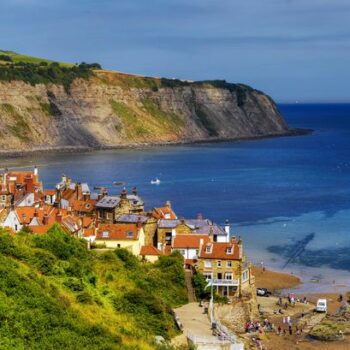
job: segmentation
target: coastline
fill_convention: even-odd
[[[180,145],[203,144],[210,144],[230,142],[253,141],[274,138],[298,136],[304,136],[312,134],[315,130],[304,128],[295,128],[287,130],[287,132],[245,137],[227,138],[217,138],[217,137],[193,140],[187,139],[175,141],[161,142],[156,142],[121,144],[111,146],[105,145],[91,146],[69,146],[39,147],[34,147],[31,149],[24,149],[18,150],[12,149],[4,150],[0,150],[0,159],[13,158],[18,158],[34,154],[32,155],[43,153],[47,154],[56,153],[76,153],[120,149],[146,149],[154,147],[175,146]]]

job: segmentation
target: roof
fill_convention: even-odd
[[[118,223],[120,224],[103,224],[99,225],[96,235],[96,239],[105,240],[137,240],[138,238],[138,234],[139,230],[135,224],[122,224]]]
[[[209,242],[210,240],[208,235],[192,234],[180,234],[182,235],[177,235],[174,239],[172,246],[172,248],[179,249],[184,249],[188,248],[189,249],[198,249],[200,248],[201,240],[203,240],[202,243],[205,244]]]
[[[92,229],[84,229],[83,232],[83,236],[86,237],[94,236],[95,234],[95,229],[91,228]]]
[[[56,190],[52,189],[46,189],[45,191],[44,189],[44,194],[47,196],[52,196],[56,194]]]
[[[140,255],[143,256],[158,256],[163,254],[160,250],[153,246],[142,246],[141,248]]]
[[[180,221],[180,220],[161,219],[160,218],[158,225],[159,228],[174,228],[179,225]]]
[[[120,200],[120,197],[116,196],[105,196],[96,203],[96,207],[99,208],[115,208],[118,204]]]
[[[240,260],[240,249],[241,249],[237,242],[233,241],[232,242],[226,243],[213,242],[205,244],[201,249],[199,257],[202,259],[211,259],[234,260]],[[206,249],[207,247],[211,247],[211,251],[207,253]],[[232,248],[232,253],[228,253],[228,248]]]
[[[136,223],[140,220],[143,224],[144,223],[148,220],[148,217],[144,215],[130,214],[123,214],[125,215],[120,215],[116,218],[116,222],[127,223]]]
[[[81,200],[74,200],[72,203],[72,208],[74,211],[81,212],[89,213],[93,211],[95,207],[96,203],[96,201],[92,200],[85,200],[87,201]]]
[[[156,208],[153,209],[153,216],[158,219],[167,219],[176,220],[177,218],[177,217],[173,210],[167,206],[166,207]]]
[[[128,200],[132,202],[133,202],[134,205],[144,205],[144,203],[142,199],[137,195],[131,194],[129,195],[128,193],[127,198]]]
[[[48,230],[52,227],[52,223],[51,225],[32,226],[30,226],[30,230],[34,233],[32,234],[46,234]]]
[[[203,234],[208,234],[217,235],[226,236],[227,234],[224,229],[217,225],[218,224],[213,224],[211,225],[207,225],[199,227],[194,230],[194,233]]]
[[[82,226],[85,228],[89,227],[92,224],[93,220],[91,217],[87,216],[83,216],[82,219]]]

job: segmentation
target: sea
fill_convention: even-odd
[[[290,127],[314,129],[313,133],[308,135],[271,138],[247,141],[149,147],[142,149],[122,149],[75,153],[45,153],[16,158],[1,159],[0,168],[25,169],[38,165],[40,177],[46,188],[53,188],[63,174],[71,177],[73,181],[88,182],[92,190],[96,186],[106,186],[112,194],[118,194],[122,187],[113,185],[113,182],[125,182],[128,190],[136,185],[139,195],[144,199],[147,208],[162,206],[168,199],[179,217],[193,218],[200,214],[222,225],[227,218],[231,224],[232,235],[242,237],[248,260],[261,266],[294,274],[302,278],[303,283],[296,291],[300,293],[309,292],[334,292],[350,290],[350,104],[280,104],[279,108]],[[160,185],[150,184],[157,177],[160,181]]]

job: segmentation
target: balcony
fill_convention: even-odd
[[[239,284],[239,280],[237,279],[227,280],[229,279],[211,279],[213,280],[208,280],[208,282],[212,281],[211,282],[213,286],[238,286]]]

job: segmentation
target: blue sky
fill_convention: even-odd
[[[348,86],[350,78],[350,0],[124,0],[0,0],[0,48],[68,62],[98,62],[107,68],[128,72],[154,76],[175,77],[187,79],[225,79],[231,82],[242,82],[264,91],[278,101],[350,102],[350,90]]]

